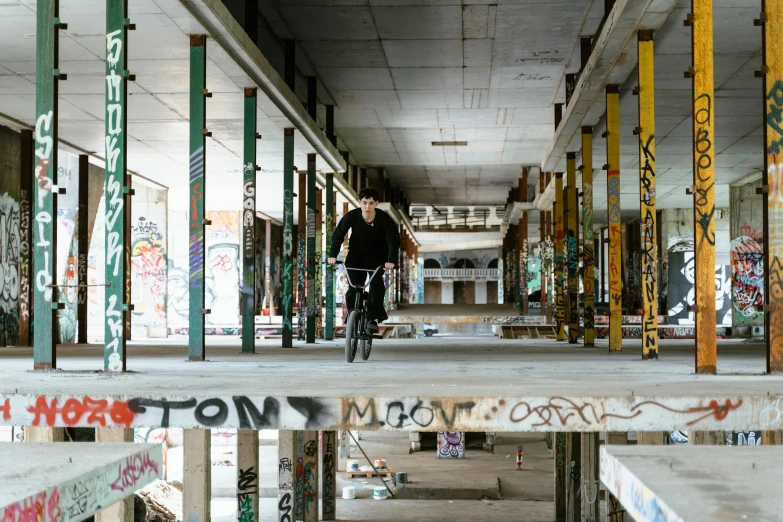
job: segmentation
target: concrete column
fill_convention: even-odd
[[[184,449],[183,458],[184,462],[183,485],[183,510],[184,520],[188,522],[209,522],[210,518],[211,486],[211,433],[209,429],[184,429]]]
[[[324,339],[329,340],[334,340],[335,298],[335,285],[334,266],[326,264],[325,267],[325,301],[326,306],[325,317],[325,330]],[[334,231],[336,218],[335,206],[336,196],[333,183],[333,173],[326,173],[325,235],[325,245],[326,257],[328,256],[332,245],[332,236]]]
[[[609,300],[610,321],[609,330],[609,352],[622,351],[622,248],[620,186],[619,85],[608,85],[606,89],[606,98],[607,110],[606,115],[607,129],[606,133],[607,163],[604,168],[607,172],[607,200],[609,232]]]
[[[87,272],[87,265],[89,241],[88,228],[89,219],[88,212],[88,185],[89,181],[88,170],[89,164],[87,155],[81,154],[79,158],[78,183],[77,251],[77,282],[79,286],[77,290],[78,301],[77,308],[77,344],[87,344],[87,326],[88,320],[87,303],[88,285]]]
[[[297,307],[298,315],[297,340],[302,341],[306,341],[307,309],[306,298],[307,242],[307,195],[308,191],[307,182],[307,174],[305,170],[298,173],[298,220],[297,229],[298,233],[297,254],[297,279],[296,283],[297,293]]]
[[[591,521],[596,522],[599,518],[600,505],[599,490],[599,460],[598,456],[599,444],[599,433],[581,433],[581,467],[580,471],[581,495],[581,522],[587,522]]]
[[[20,225],[19,272],[19,329],[18,346],[31,346],[31,294],[34,284],[32,280],[32,261],[33,253],[32,242],[33,208],[33,134],[31,130],[21,130],[20,179],[19,221]]]
[[[259,432],[255,430],[246,430],[240,429],[237,433],[237,485],[236,489],[237,507],[237,521],[242,522],[259,522],[259,483],[258,479],[259,465]]]
[[[687,74],[693,78],[693,109],[694,141],[693,145],[694,171],[694,221],[695,225],[694,244],[695,300],[694,304],[696,348],[695,367],[698,374],[715,374],[717,365],[715,285],[714,273],[715,259],[715,159],[714,146],[715,138],[713,113],[714,101],[712,0],[692,0],[692,37],[693,67]]]
[[[582,128],[582,227],[583,241],[582,240],[584,273],[584,347],[594,346],[595,342],[595,270],[593,224],[593,161],[592,156],[593,136],[591,127],[586,126]]]
[[[637,444],[642,445],[664,445],[666,442],[666,432],[659,432],[639,432],[638,435]]]
[[[548,291],[547,296],[551,293],[556,294],[554,282],[555,280],[555,274],[554,269],[555,263],[554,254],[555,256],[552,231],[553,211],[545,211],[545,217],[546,221],[545,226],[545,238],[551,251],[551,257],[546,280],[547,285],[551,285],[552,292]],[[546,320],[547,324],[553,324],[553,314],[556,307],[550,306],[547,303],[546,314]],[[551,173],[547,173],[548,178]]]
[[[315,259],[314,272],[315,270],[313,305],[313,314],[315,321],[315,336],[319,339],[324,339],[323,310],[323,285],[324,281],[323,260],[323,218],[324,214],[323,193],[322,189],[316,189],[316,209],[315,232]]]
[[[255,284],[257,275],[256,258],[256,238],[255,234],[256,216],[256,172],[261,169],[256,164],[256,141],[259,136],[256,131],[257,115],[257,88],[244,88],[243,179],[243,206],[242,210],[243,244],[243,260],[241,306],[242,338],[242,353],[255,353]]]
[[[303,449],[304,443],[304,431],[297,431],[295,434],[295,458],[294,493],[294,517],[292,520],[300,521],[304,520],[304,453]]]
[[[322,431],[321,457],[320,468],[321,472],[322,494],[322,520],[326,521],[331,520],[336,520],[336,502],[335,497],[337,485],[336,475],[337,467],[336,445],[337,431]]]
[[[293,208],[294,186],[294,168],[293,164],[294,146],[294,128],[285,128],[284,133],[284,201],[283,229],[282,316],[283,325],[282,338],[282,348],[292,348],[293,332],[293,307],[294,293],[293,270]]]
[[[568,321],[569,325],[568,336],[570,344],[576,344],[578,340],[580,327],[579,322],[579,304],[578,300],[579,272],[579,254],[578,249],[579,233],[578,229],[579,217],[578,195],[576,185],[576,153],[570,151],[567,155],[567,179],[568,187],[566,191],[567,202],[566,207],[568,211],[566,225],[567,276],[568,286]]]
[[[566,434],[566,463],[568,476],[566,490],[567,497],[566,522],[581,522],[581,506],[582,502],[581,487],[581,433],[570,432]]]
[[[555,503],[555,521],[562,522],[566,520],[567,506],[567,486],[568,476],[566,456],[566,433],[557,431],[554,435],[554,446],[553,451],[555,471],[554,497]]]
[[[765,293],[765,336],[767,347],[767,373],[783,373],[783,165],[780,161],[783,138],[779,115],[783,109],[783,50],[779,44],[780,35],[783,30],[783,6],[778,2],[767,0],[762,4],[767,20],[762,26],[763,63],[767,70],[763,77],[763,93],[766,116],[765,120],[764,187],[764,211]]]
[[[657,240],[656,189],[654,94],[654,52],[653,33],[650,29],[638,32],[638,55],[639,59],[638,78],[639,126],[635,133],[639,135],[641,248],[642,263],[641,276],[643,309],[642,328],[642,359],[657,359],[659,350],[657,321],[658,309],[658,263]]]
[[[317,210],[316,199],[316,154],[307,154],[307,209],[306,218],[307,286],[306,313],[307,317],[306,326],[306,342],[310,344],[315,343],[315,325],[316,321],[315,312],[317,295],[316,272],[316,214]]]
[[[38,427],[24,427],[24,442],[64,442],[65,438],[65,428]]]
[[[555,292],[556,296],[555,309],[556,333],[557,341],[565,341],[565,330],[564,326],[565,314],[564,289],[564,224],[563,220],[564,216],[564,199],[562,173],[555,173],[555,201],[553,206],[555,223]]]
[[[410,452],[417,452],[421,450],[421,432],[409,432]]]
[[[33,268],[35,272],[32,278],[33,285],[34,326],[33,344],[34,370],[50,370],[56,368],[56,346],[55,339],[56,311],[51,308],[58,303],[55,285],[56,267],[56,254],[57,210],[56,195],[53,189],[57,179],[57,153],[56,146],[58,138],[58,84],[61,77],[58,68],[58,42],[61,23],[54,23],[59,14],[57,0],[43,0],[37,3],[36,52],[36,105],[35,176],[38,181],[34,184],[33,205]]]
[[[190,147],[190,190],[189,235],[190,239],[189,256],[190,281],[189,286],[189,326],[188,357],[189,361],[205,361],[205,345],[204,330],[206,309],[204,279],[198,275],[204,273],[205,261],[205,227],[207,223],[205,212],[205,137],[210,134],[206,128],[206,35],[190,35],[190,127],[189,131]],[[107,294],[107,317],[110,302]],[[111,340],[107,333],[106,343]],[[107,170],[107,184],[109,173]]]
[[[339,458],[345,459],[350,457],[350,446],[351,448],[350,440],[350,436],[348,430],[339,430],[339,448],[338,452],[339,454]]]
[[[690,431],[688,434],[688,443],[692,445],[719,445],[717,446],[725,445],[725,431]]]
[[[606,501],[605,504],[605,510],[606,522],[631,522],[631,518],[626,512],[620,503],[618,499],[613,496],[608,490],[605,490]],[[605,444],[618,445],[627,445],[627,433],[621,432],[604,432],[604,438]]]
[[[319,500],[318,461],[318,450],[319,442],[318,431],[309,430],[304,432],[303,449],[303,518],[304,522],[317,522],[319,517]]]
[[[131,494],[124,499],[111,505],[99,512],[95,514],[95,522],[134,522],[134,495]],[[134,439],[134,429],[95,427],[95,442],[99,443],[104,442],[118,442],[133,443]]]
[[[297,432],[286,430],[279,430],[278,435],[278,483],[277,522],[293,522],[292,512],[294,508],[295,469],[297,438]]]

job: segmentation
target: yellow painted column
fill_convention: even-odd
[[[694,243],[695,301],[694,308],[695,316],[696,362],[696,374],[715,374],[717,361],[716,345],[715,268],[714,127],[713,37],[712,0],[692,0],[692,38],[693,68],[685,75],[692,76],[693,96],[693,121],[694,125],[693,144],[694,166],[693,181],[695,235]]]
[[[564,299],[564,234],[563,211],[564,196],[563,191],[563,173],[555,173],[555,201],[554,205],[555,221],[555,294],[556,298],[555,307],[556,337],[557,341],[564,341],[565,337],[564,322],[565,318]]]
[[[594,346],[595,333],[594,310],[595,276],[594,242],[593,233],[593,164],[592,153],[593,139],[591,127],[585,125],[582,129],[582,198],[583,253],[584,275],[584,346]]]
[[[658,313],[658,270],[656,199],[655,128],[654,93],[654,52],[653,31],[643,30],[638,32],[638,81],[639,127],[637,131],[639,138],[640,190],[641,248],[641,276],[643,309],[642,326],[642,356],[644,360],[658,358],[659,351],[657,317]]]
[[[576,152],[567,152],[567,187],[566,192],[568,213],[566,227],[567,274],[568,290],[568,318],[569,326],[568,333],[569,343],[574,344],[578,342],[579,333],[578,274],[579,270],[578,247],[578,205],[576,183]]]
[[[622,351],[622,288],[621,269],[622,265],[620,191],[620,154],[619,147],[620,143],[619,126],[619,85],[608,85],[606,89],[606,103],[607,107],[606,118],[607,130],[606,134],[607,156],[607,176],[609,259],[609,308],[610,312],[609,339],[609,351]]]
[[[764,229],[766,241],[765,248],[765,296],[766,300],[765,315],[767,351],[767,373],[783,373],[783,154],[781,150],[783,146],[783,42],[780,37],[783,26],[783,5],[777,0],[762,0],[762,9],[766,14],[766,21],[763,25],[763,61],[766,71],[764,78],[764,91],[766,111],[765,140],[765,188]]]

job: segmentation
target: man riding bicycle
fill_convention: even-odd
[[[373,188],[364,188],[359,192],[360,208],[349,211],[340,221],[333,234],[328,263],[334,266],[345,236],[350,229],[352,231],[349,242],[349,252],[345,264],[351,283],[361,286],[367,273],[349,269],[358,269],[373,270],[383,265],[385,269],[393,269],[397,258],[400,244],[400,238],[397,226],[391,217],[384,211],[376,208],[380,199],[378,191]],[[381,274],[376,276],[370,283],[368,303],[368,314],[370,322],[370,328],[373,333],[378,333],[378,323],[388,318],[383,305],[386,288]],[[356,300],[356,289],[350,286],[345,297],[350,312]]]

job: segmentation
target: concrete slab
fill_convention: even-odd
[[[377,340],[370,361],[346,364],[341,342],[297,343],[294,349],[278,349],[279,341],[256,341],[257,354],[241,355],[239,339],[208,339],[207,363],[186,362],[186,347],[165,342],[128,344],[128,374],[103,374],[102,346],[62,346],[58,348],[58,372],[32,372],[32,349],[8,348],[0,351],[0,425],[77,426],[106,426],[237,427],[257,429],[344,429],[407,431],[626,431],[783,429],[783,375],[761,375],[765,366],[764,345],[719,341],[718,376],[693,375],[693,341],[661,341],[660,361],[641,361],[641,341],[625,340],[623,353],[609,355],[605,340],[591,350],[547,340],[502,340],[491,338],[434,338]]]
[[[162,445],[158,444],[110,443],[1,443],[0,448],[0,461],[3,465],[0,469],[0,512],[5,520],[58,520],[62,522],[82,520],[124,498],[160,477],[163,469]]]
[[[601,446],[600,455],[600,479],[637,522],[657,521],[684,522],[711,520],[763,520],[767,522],[783,521],[780,494],[780,470],[783,465],[783,446],[752,446],[736,447],[714,446],[613,446]]]

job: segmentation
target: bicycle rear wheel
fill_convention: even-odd
[[[346,325],[345,336],[345,353],[347,362],[352,363],[355,357],[359,343],[358,337],[360,335],[360,314],[356,309],[350,312]]]

